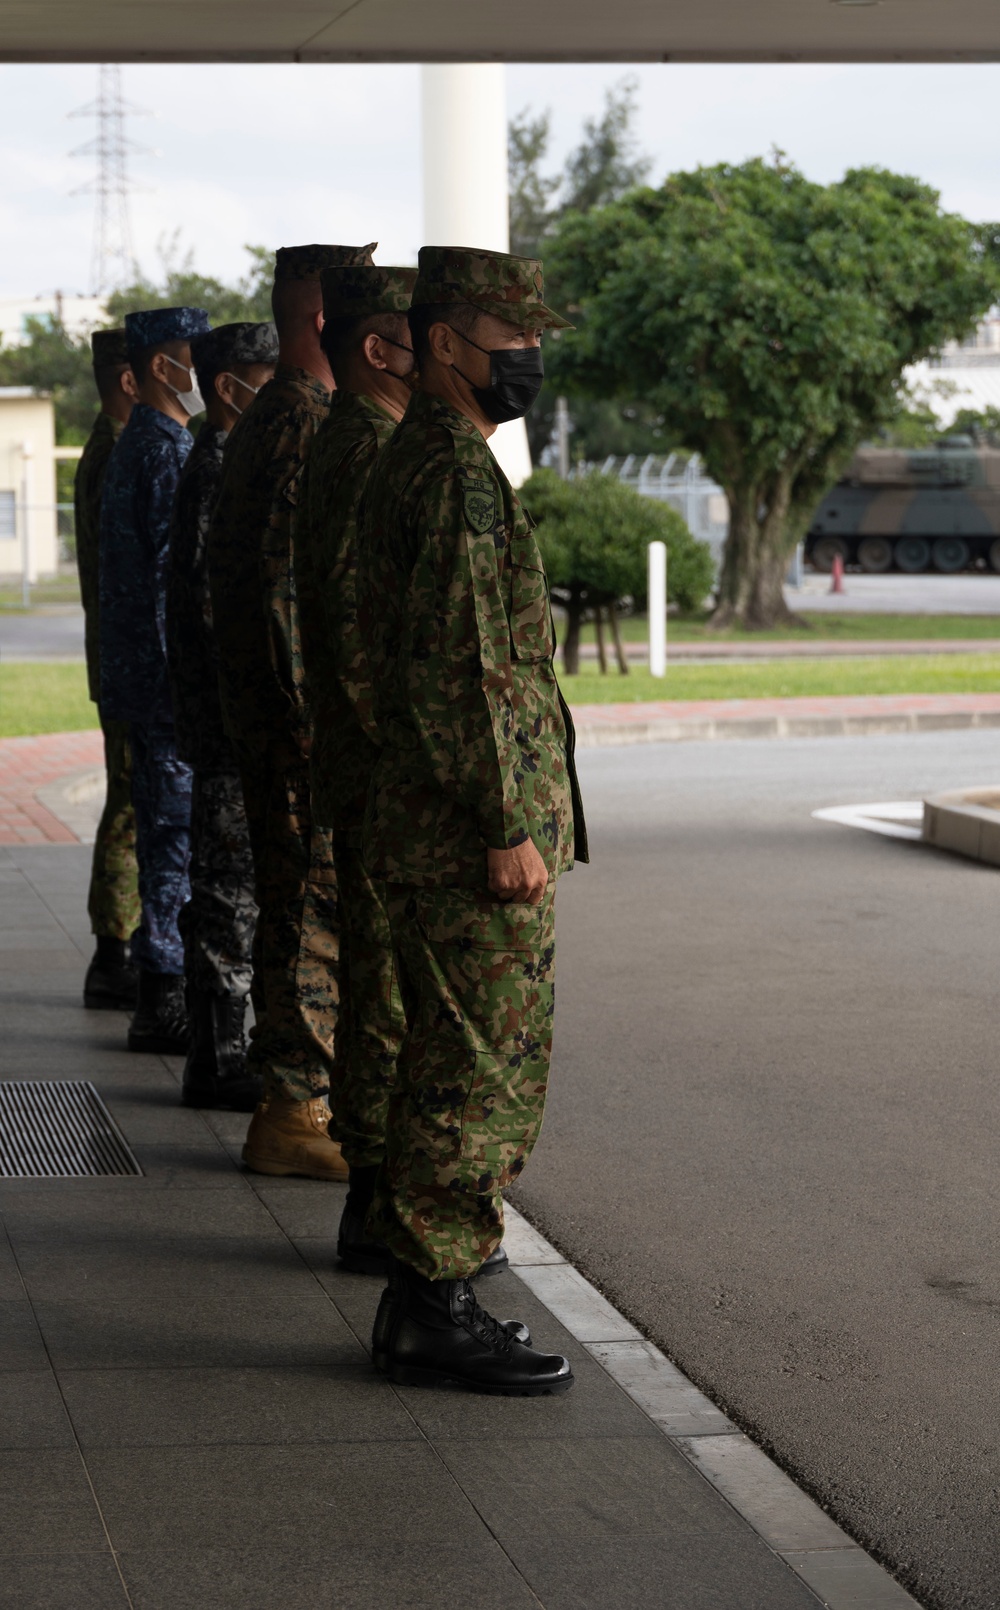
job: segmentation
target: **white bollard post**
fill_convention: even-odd
[[[648,548],[649,668],[651,675],[658,678],[665,676],[667,665],[667,548],[663,541],[653,541]]]

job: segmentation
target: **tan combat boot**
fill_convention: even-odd
[[[327,1181],[345,1182],[349,1177],[349,1168],[342,1156],[340,1144],[327,1134],[331,1113],[324,1099],[296,1100],[288,1097],[270,1096],[258,1106],[251,1120],[242,1154],[243,1161],[253,1171],[272,1176],[297,1176]]]

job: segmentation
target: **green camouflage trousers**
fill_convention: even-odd
[[[239,774],[232,771],[205,772],[195,767],[192,783],[191,820],[190,900],[181,908],[178,924],[184,944],[185,974],[189,985],[200,992],[244,998],[251,990],[252,948],[257,912],[254,900],[254,869]]]
[[[378,1179],[368,1227],[400,1258],[433,1279],[472,1276],[503,1238],[502,1190],[519,1175],[541,1129],[551,1049],[554,1000],[554,881],[539,907],[505,904],[468,889],[388,885],[388,906],[407,1024],[388,1113],[386,1161]]]
[[[135,841],[135,820],[131,797],[131,758],[127,723],[110,721],[102,723],[107,783],[107,797],[94,842],[88,909],[92,931],[97,937],[129,940],[141,922]]]
[[[255,1024],[250,1033],[248,1064],[264,1077],[265,1094],[307,1100],[327,1092],[331,1085],[339,994],[339,929],[331,833],[312,824],[308,772],[304,763],[289,766],[258,757],[239,766],[253,855],[258,918],[253,947]]]
[[[368,874],[359,849],[337,836],[334,845],[341,926],[340,947],[340,1013],[337,1029],[337,1074],[331,1097],[335,1133],[352,1168],[380,1165],[385,1151],[385,1134],[390,1095],[395,1082],[397,1057],[406,1024],[395,970],[385,885]]]

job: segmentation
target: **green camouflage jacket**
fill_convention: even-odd
[[[310,759],[311,787],[318,819],[359,848],[369,783],[377,752],[370,680],[356,614],[357,512],[373,463],[396,429],[396,422],[369,397],[349,392],[337,392],[311,446],[304,471],[294,529],[295,576],[308,701],[314,717],[314,741]]]
[[[76,552],[82,601],[85,613],[85,650],[90,698],[96,703],[100,696],[99,654],[99,552],[101,496],[106,469],[113,448],[123,429],[122,423],[101,412],[97,416],[78,464],[74,486],[75,532]]]
[[[307,447],[329,408],[330,394],[324,385],[304,370],[279,363],[273,379],[265,385],[233,429],[225,449],[220,489],[208,537],[208,558],[213,622],[220,660],[219,684],[225,725],[238,749],[251,753],[278,749],[289,756],[309,753],[310,719],[304,692],[292,545],[292,526]]]
[[[512,848],[532,837],[553,879],[574,861],[588,859],[573,758],[574,731],[553,668],[554,641],[545,574],[529,518],[472,421],[439,398],[418,394],[373,469],[361,510],[358,584],[359,609],[373,685],[375,716],[381,739],[365,824],[365,853],[372,873],[395,882],[486,887],[486,848]]]

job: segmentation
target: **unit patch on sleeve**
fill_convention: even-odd
[[[496,489],[491,481],[480,479],[470,479],[465,482],[463,493],[465,518],[472,529],[481,535],[492,529],[497,519],[497,506]]]

